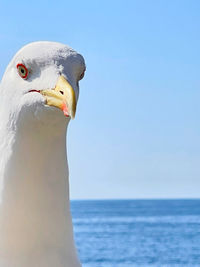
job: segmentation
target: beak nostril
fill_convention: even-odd
[[[59,92],[63,95],[65,93],[62,91]]]

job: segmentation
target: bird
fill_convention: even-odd
[[[72,219],[70,210],[69,191],[69,174],[66,147],[66,134],[69,123],[75,116],[79,93],[79,81],[83,78],[86,68],[84,57],[66,44],[49,41],[36,41],[26,45],[18,51],[7,66],[0,83],[0,267],[77,267],[81,266],[74,240]]]

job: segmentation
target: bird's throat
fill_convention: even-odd
[[[5,266],[28,267],[36,266],[47,267],[66,267],[68,261],[74,266],[79,266],[74,246],[72,225],[69,204],[68,170],[66,154],[66,127],[60,127],[59,134],[53,132],[53,129],[43,130],[40,124],[40,128],[21,129],[20,131],[15,133],[9,147],[11,152],[5,163],[5,168],[1,178],[3,182],[0,210],[0,267],[5,261]]]

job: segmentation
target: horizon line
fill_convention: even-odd
[[[135,201],[140,200],[200,200],[200,197],[196,198],[198,197],[179,197],[175,198],[87,198],[89,199],[83,198],[73,198],[69,200],[72,201],[121,201],[126,200],[124,201],[129,200],[137,200]]]

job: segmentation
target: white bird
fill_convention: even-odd
[[[76,267],[80,265],[74,243],[72,222],[70,213],[68,171],[66,148],[66,131],[70,118],[74,118],[79,92],[79,80],[84,76],[85,64],[83,57],[71,48],[63,44],[43,41],[31,43],[19,50],[9,64],[3,76],[0,86],[0,174],[1,192],[0,215],[0,267]]]

